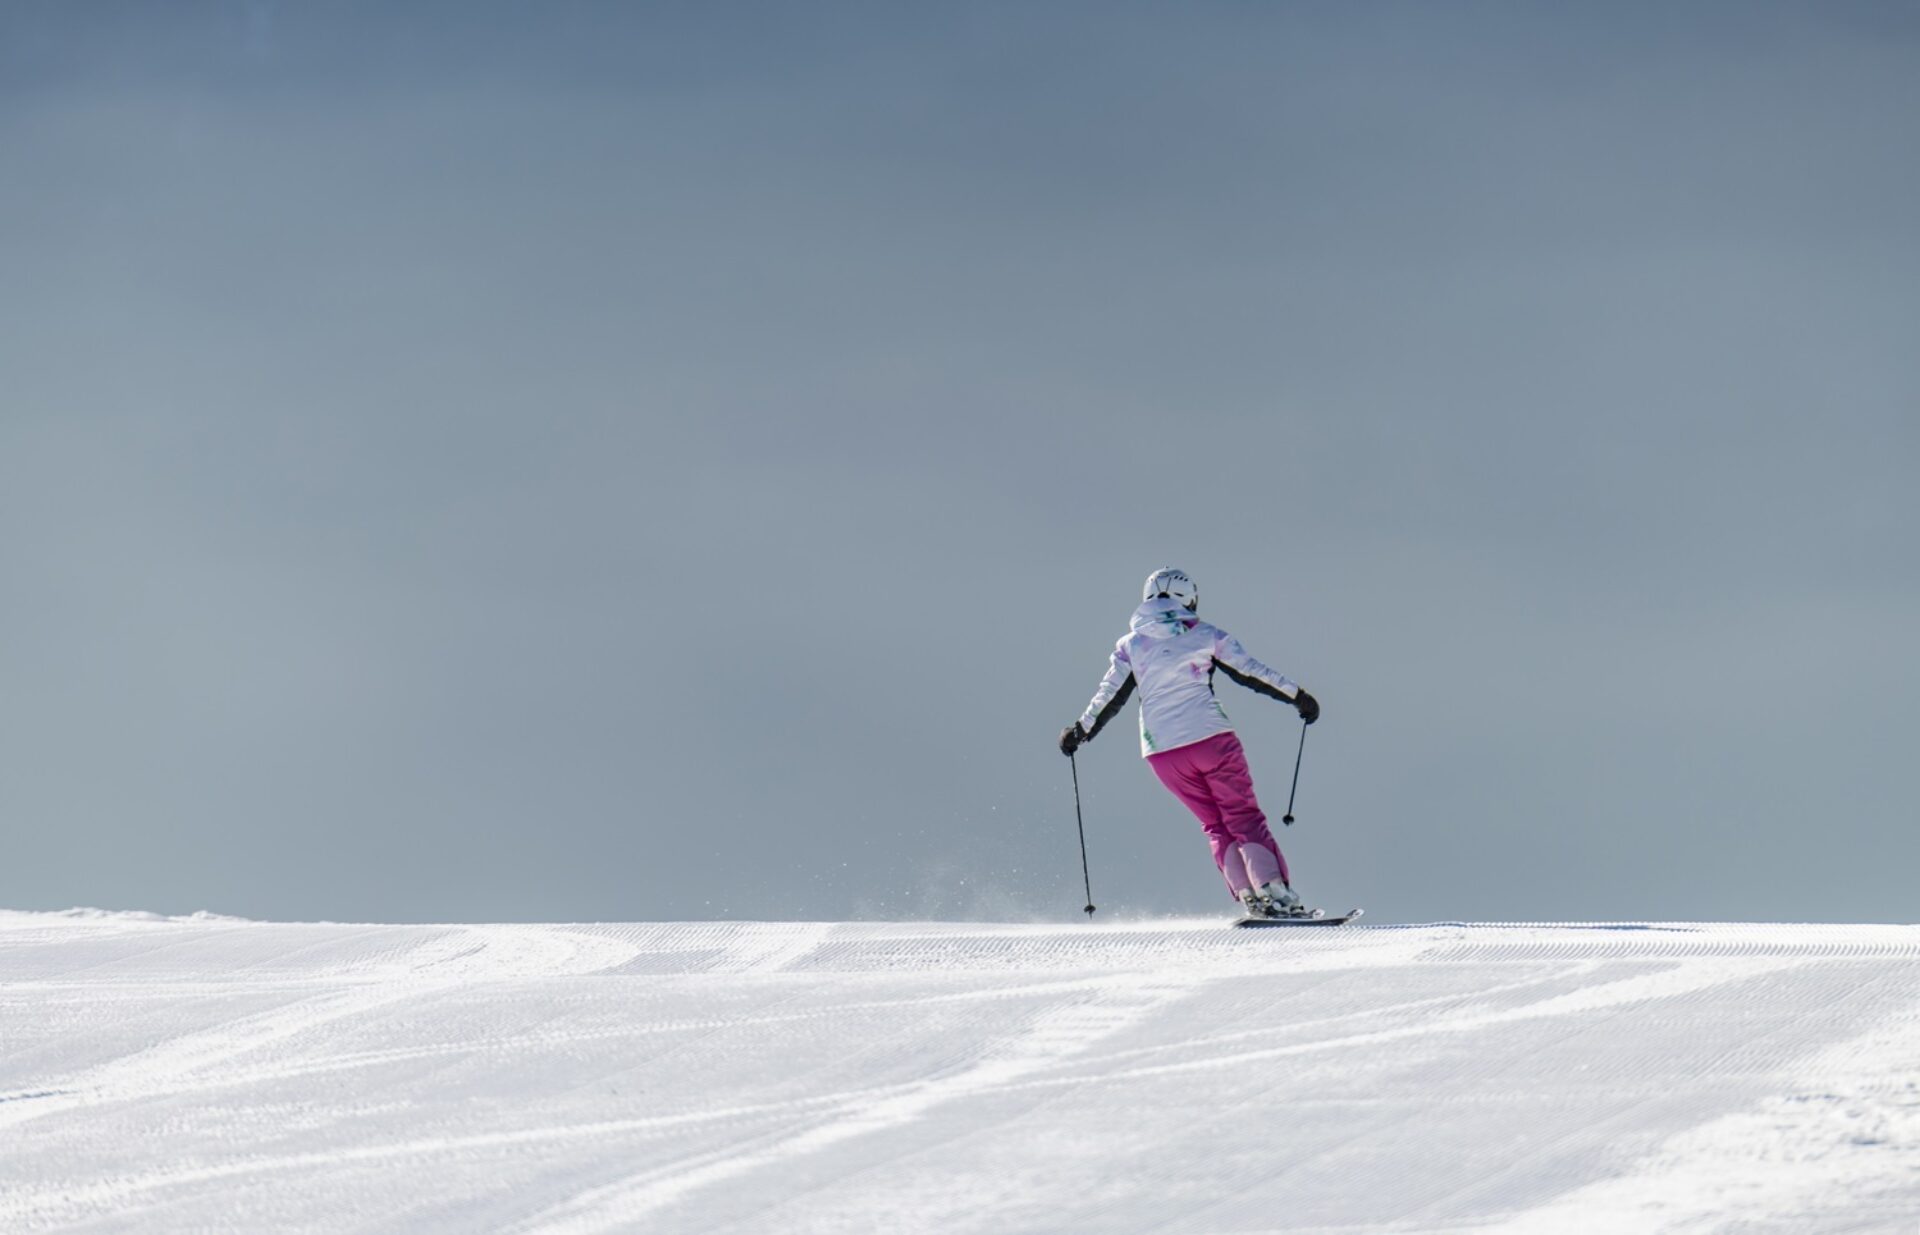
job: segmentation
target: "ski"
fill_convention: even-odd
[[[1343,914],[1327,915],[1319,911],[1319,916],[1307,917],[1242,917],[1231,924],[1237,928],[1294,927],[1326,927],[1343,925],[1362,917],[1365,910],[1354,908]]]

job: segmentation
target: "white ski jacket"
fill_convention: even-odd
[[[1142,603],[1132,616],[1129,633],[1117,642],[1108,669],[1079,722],[1090,739],[1120,710],[1138,684],[1141,698],[1140,729],[1143,756],[1188,745],[1234,729],[1213,693],[1212,680],[1216,667],[1242,685],[1291,703],[1300,688],[1286,677],[1254,659],[1234,636],[1196,617],[1172,599],[1161,597]]]

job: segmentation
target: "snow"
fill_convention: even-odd
[[[1044,925],[752,923],[379,926],[81,912],[0,915],[0,1231],[830,1232],[1920,1231],[1920,927],[1722,924],[1452,924],[1247,932],[1199,920]]]

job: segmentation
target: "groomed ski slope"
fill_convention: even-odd
[[[0,1231],[179,1232],[966,1232],[1920,1232],[1920,927],[1892,926],[1450,924],[1249,932],[1199,920],[1004,926],[969,924],[299,925],[80,913],[0,915]]]

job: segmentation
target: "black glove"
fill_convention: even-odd
[[[1309,725],[1316,721],[1320,713],[1320,708],[1316,699],[1304,689],[1296,688],[1296,695],[1293,701],[1303,722]]]
[[[1072,756],[1078,748],[1088,740],[1089,736],[1078,721],[1061,732],[1059,743],[1059,747],[1063,755]]]

